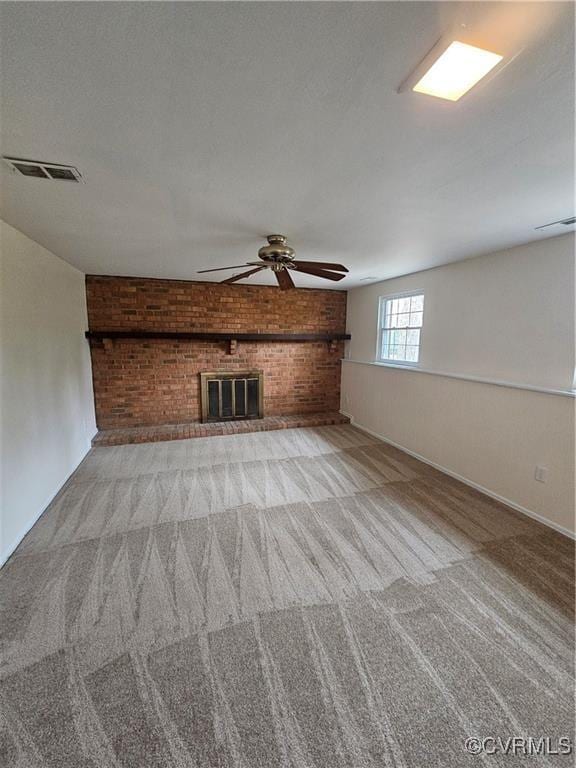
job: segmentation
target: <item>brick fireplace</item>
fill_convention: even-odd
[[[262,405],[264,417],[275,417],[334,412],[338,411],[340,395],[340,360],[343,356],[343,340],[329,340],[345,332],[346,316],[346,292],[337,290],[299,289],[283,292],[274,287],[120,277],[86,276],[89,328],[97,422],[99,430],[201,422],[202,417],[200,373],[261,371],[264,395]],[[183,338],[155,337],[155,333],[182,334]],[[276,339],[283,333],[306,340]],[[324,334],[325,340],[307,340],[312,334]],[[184,338],[190,331],[200,338]],[[228,340],[218,338],[218,334],[227,334]]]

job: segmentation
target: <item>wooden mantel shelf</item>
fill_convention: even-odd
[[[146,339],[180,340],[225,341],[230,343],[230,353],[236,351],[236,342],[317,342],[321,341],[328,342],[333,350],[337,341],[349,340],[352,335],[344,333],[276,333],[216,332],[161,331],[134,330],[132,331],[101,330],[97,331],[85,331],[85,337],[89,340],[108,342],[121,339],[148,340]]]
[[[127,331],[105,330],[103,331],[86,331],[84,336],[88,339],[100,340],[107,339],[168,339],[193,340],[226,341],[234,340],[244,341],[306,342],[317,341],[350,340],[352,335],[344,333],[267,333],[215,332],[156,331],[147,331],[141,330]]]

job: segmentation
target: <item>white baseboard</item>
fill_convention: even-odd
[[[341,414],[349,418],[353,426],[377,439],[394,447],[451,477],[495,500],[521,513],[566,536],[571,539],[576,540],[576,533],[509,499],[431,460],[393,441],[358,423],[350,413],[340,410]]]
[[[62,483],[41,508],[37,514],[19,533],[10,545],[9,544],[6,552],[0,554],[0,569],[4,566],[17,548],[21,542],[44,513],[49,506],[64,489],[69,482],[71,478],[91,449],[91,438],[88,442],[88,446],[72,471],[68,475]]]

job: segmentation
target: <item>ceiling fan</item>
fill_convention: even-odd
[[[200,273],[205,273],[239,268],[245,266],[250,266],[254,268],[221,281],[223,283],[233,283],[266,269],[272,269],[281,290],[288,290],[296,287],[289,272],[294,271],[312,275],[334,281],[338,281],[344,278],[348,270],[345,266],[333,263],[315,262],[295,260],[295,250],[286,244],[287,237],[280,235],[267,235],[268,244],[259,249],[258,256],[265,263],[255,262],[248,262],[242,265],[197,271]]]

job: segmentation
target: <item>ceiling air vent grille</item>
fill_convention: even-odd
[[[79,171],[75,167],[52,163],[3,156],[3,159],[14,172],[28,177],[64,181],[69,181],[78,183],[82,181],[82,177]]]

